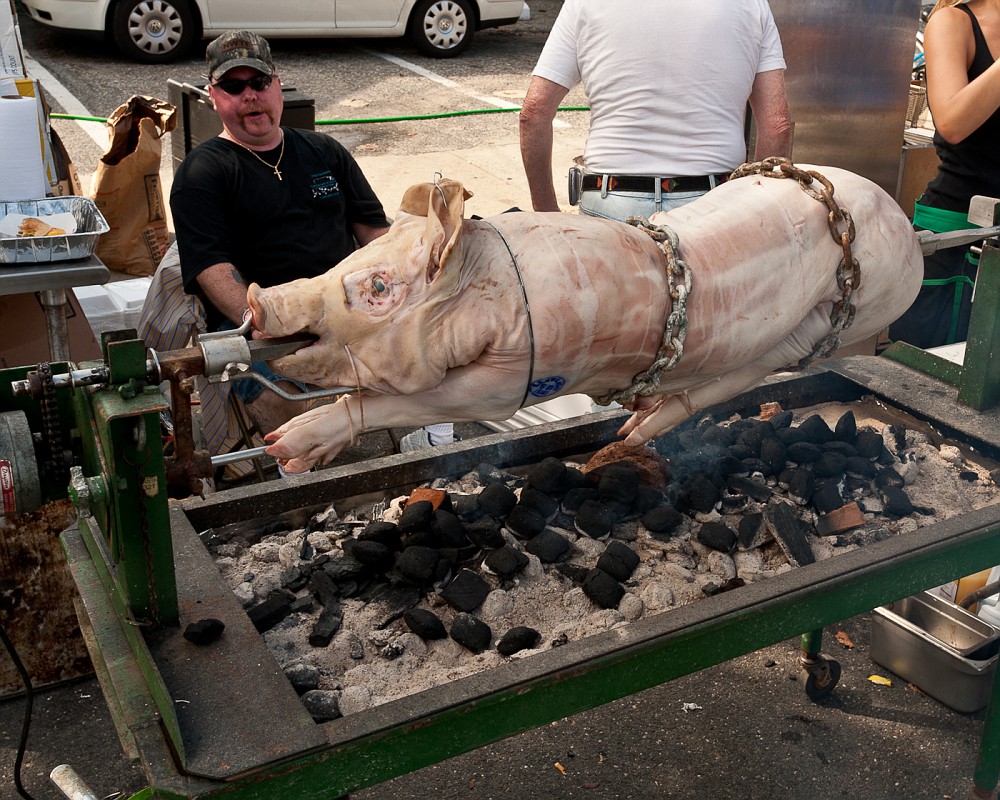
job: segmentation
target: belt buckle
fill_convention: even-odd
[[[661,191],[665,193],[669,193],[677,190],[677,180],[674,178],[659,178],[658,181]]]

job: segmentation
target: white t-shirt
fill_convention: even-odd
[[[746,105],[756,73],[786,68],[778,31],[766,0],[565,0],[533,73],[570,89],[582,80],[592,111],[584,162],[589,172],[677,177],[726,173],[746,160],[744,132]]]

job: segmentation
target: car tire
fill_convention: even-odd
[[[475,12],[468,0],[422,0],[414,8],[410,22],[410,37],[417,49],[425,55],[438,58],[448,58],[457,56],[467,49],[474,35],[476,24]]]
[[[188,53],[198,38],[198,21],[188,0],[119,0],[114,7],[111,19],[111,32],[113,40],[120,51],[129,58],[144,63],[167,63],[177,60]]]

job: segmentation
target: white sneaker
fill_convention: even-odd
[[[404,436],[400,439],[398,449],[400,453],[406,453],[431,448],[436,445],[431,441],[429,432],[424,428],[420,428]],[[455,434],[453,441],[460,441],[462,438]]]

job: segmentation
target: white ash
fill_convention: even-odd
[[[694,536],[700,523],[686,514],[680,528],[666,541],[654,538],[636,521],[616,524],[613,536],[627,542],[642,560],[624,586],[626,593],[615,609],[600,609],[570,580],[529,553],[527,567],[508,585],[484,568],[477,570],[493,589],[473,613],[492,628],[493,645],[514,626],[528,626],[542,633],[538,648],[513,655],[518,659],[706,597],[706,589],[737,577],[750,584],[793,569],[774,541],[753,550],[723,554],[701,545]],[[317,689],[335,693],[341,714],[349,714],[484,670],[508,660],[492,648],[475,655],[449,638],[424,642],[399,619],[383,624],[401,609],[373,600],[342,599],[343,623],[327,647],[311,647],[307,637],[322,608],[317,602],[312,613],[294,613],[263,635],[276,660],[284,669],[307,664],[320,673]],[[904,533],[999,501],[989,469],[964,456],[961,448],[948,444],[936,448],[924,434],[908,429],[900,453],[904,461],[895,465],[920,513],[897,519],[885,517],[876,495],[868,491],[859,502],[874,540]],[[303,529],[263,537],[251,545],[232,540],[212,548],[219,571],[245,608],[259,602],[282,584],[282,575],[289,567],[302,566]],[[307,538],[315,553],[337,555],[343,541],[356,535],[370,518],[371,504],[354,510],[353,525],[339,525],[334,507],[324,512],[327,530],[312,531]],[[560,561],[586,569],[593,567],[607,545],[565,527],[557,530],[572,542],[572,548]],[[866,537],[810,536],[810,543],[817,561],[860,547]],[[437,613],[448,630],[456,612],[436,594],[424,595],[418,606]],[[483,489],[473,472],[453,482],[433,482],[455,496]],[[796,412],[796,423],[817,412],[833,427],[847,406],[830,404]],[[859,430],[867,426],[890,436],[887,423],[853,406]],[[380,519],[396,522],[406,501],[405,497],[385,498]],[[740,517],[712,512],[698,519],[721,519],[737,530]],[[523,550],[523,543],[504,529],[506,543]],[[814,522],[814,511],[798,508],[799,513]],[[745,511],[759,510],[764,507],[752,501]]]

